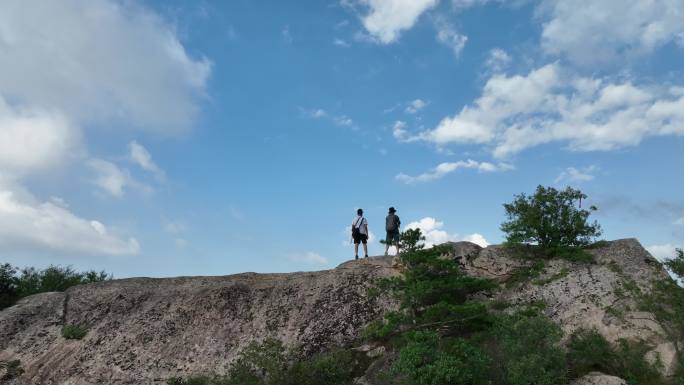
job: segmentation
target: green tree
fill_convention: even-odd
[[[588,218],[592,212],[598,210],[592,205],[588,210],[577,207],[577,201],[588,198],[584,193],[569,187],[561,191],[551,187],[538,186],[533,195],[519,194],[512,203],[504,204],[507,217],[507,221],[501,225],[501,230],[505,232],[507,237],[507,242],[514,244],[527,243],[537,244],[546,250],[560,250],[566,248],[580,247],[588,245],[596,237],[601,236],[601,228],[597,222],[589,223]]]
[[[70,287],[77,285],[98,282],[112,279],[112,276],[103,271],[99,272],[94,271],[78,272],[69,266],[65,267],[52,265],[46,268],[41,270],[31,267],[23,268],[18,275],[18,269],[8,264],[0,265],[0,310],[13,305],[20,299],[30,295],[46,292],[64,291]]]
[[[666,260],[664,265],[681,280],[684,280],[684,251],[681,249],[676,249],[676,254],[675,258]]]
[[[19,296],[17,285],[18,281],[16,277],[16,269],[9,264],[0,265],[0,310],[13,305],[18,300]]]

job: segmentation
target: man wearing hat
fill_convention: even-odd
[[[386,218],[386,237],[385,241],[386,245],[385,251],[385,255],[388,255],[389,247],[392,245],[396,246],[397,254],[399,254],[399,237],[400,231],[399,231],[401,222],[399,216],[395,215],[396,211],[394,207],[390,207],[389,212]]]

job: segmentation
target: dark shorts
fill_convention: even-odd
[[[368,236],[365,234],[360,234],[357,236],[353,236],[354,242],[354,244],[361,244],[359,243],[367,244]]]
[[[386,233],[386,237],[385,242],[388,244],[395,244],[399,242],[399,231],[395,231],[389,231]]]

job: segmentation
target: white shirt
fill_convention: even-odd
[[[352,226],[358,227],[361,234],[368,235],[368,223],[366,219],[360,216],[358,216],[352,221]]]

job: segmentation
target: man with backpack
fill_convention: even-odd
[[[400,233],[399,231],[401,222],[399,216],[395,215],[396,211],[394,207],[389,207],[389,213],[386,218],[386,234],[385,245],[386,243],[385,253],[386,257],[388,255],[389,247],[393,244],[397,250],[397,254],[399,254],[399,247]]]
[[[358,260],[358,252],[359,244],[363,243],[365,258],[368,258],[367,242],[368,238],[368,221],[364,218],[362,209],[357,209],[357,216],[352,223],[352,236],[354,243],[355,255],[355,259]]]

